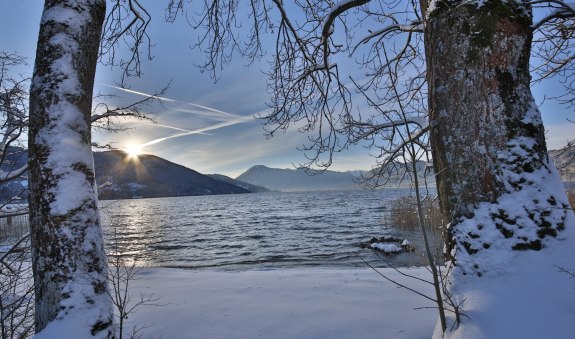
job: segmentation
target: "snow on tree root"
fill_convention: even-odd
[[[552,237],[561,239],[566,226],[568,214],[572,214],[562,184],[554,165],[546,159],[532,159],[539,154],[532,148],[535,144],[530,138],[520,137],[510,140],[507,151],[499,153],[499,157],[503,164],[501,178],[505,186],[505,193],[499,197],[495,203],[484,202],[477,205],[471,218],[462,218],[450,228],[456,244],[450,256],[457,258],[456,264],[464,275],[474,273],[480,276],[484,274],[497,274],[509,259],[517,254],[517,251],[529,250],[540,251]],[[533,164],[541,163],[540,168],[532,168]]]

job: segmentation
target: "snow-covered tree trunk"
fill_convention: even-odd
[[[558,173],[548,158],[542,121],[530,90],[529,58],[532,35],[531,24],[531,8],[522,2],[493,0],[475,1],[450,0],[433,2],[427,12],[425,30],[432,148],[438,188],[442,209],[452,216],[450,252],[465,275],[470,272],[481,276],[494,262],[503,258],[488,258],[495,248],[511,251],[539,250],[545,246],[547,239],[557,237],[565,227],[568,205]]]
[[[32,241],[32,253],[36,300],[36,331],[51,337],[63,336],[63,329],[68,337],[112,337],[112,304],[107,293],[107,266],[99,220],[91,144],[90,117],[93,87],[103,20],[105,16],[105,0],[46,0],[42,17],[30,97],[29,158],[30,174],[30,217]]]

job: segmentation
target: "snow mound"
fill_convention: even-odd
[[[370,245],[370,248],[375,249],[382,251],[386,253],[397,253],[403,251],[402,247],[394,243],[374,243]]]

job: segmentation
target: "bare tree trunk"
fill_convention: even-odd
[[[487,1],[480,5],[471,2],[457,1],[436,2],[437,7],[428,15],[425,28],[432,149],[438,189],[442,211],[451,214],[451,249],[456,246],[458,262],[467,255],[471,257],[493,245],[484,236],[488,231],[506,239],[505,246],[512,250],[542,249],[544,237],[557,235],[564,227],[563,222],[566,214],[563,199],[544,187],[560,182],[554,166],[549,163],[541,117],[530,91],[529,57],[532,36],[531,25],[531,8],[525,4],[495,0]],[[512,211],[501,200],[512,200],[514,195],[518,198]],[[473,227],[458,227],[467,219],[476,222]],[[482,275],[482,268],[474,264],[473,269],[478,275]],[[488,218],[493,226],[481,224]]]
[[[77,329],[81,336],[96,335],[100,337],[112,337],[112,304],[107,292],[107,264],[105,256],[98,212],[91,144],[90,120],[92,96],[99,44],[105,12],[105,0],[46,0],[41,21],[34,72],[30,96],[29,158],[30,176],[30,215],[33,268],[35,283],[36,307],[36,331],[57,327]]]

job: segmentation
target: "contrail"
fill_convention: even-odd
[[[177,138],[189,135],[196,134],[205,134],[206,131],[214,130],[225,127],[230,126],[248,121],[252,117],[245,117],[241,119],[232,120],[216,124],[206,127],[194,130],[192,130],[170,136],[156,139],[145,143],[140,146],[144,147],[156,144],[170,139]]]
[[[150,97],[163,101],[170,102],[180,102],[192,106],[199,108],[235,119],[241,117],[237,115],[206,106],[201,105],[190,102],[181,101],[165,97],[155,96],[157,95],[152,95],[142,92],[133,90],[111,85],[105,84],[106,86],[122,91],[143,96]],[[206,114],[206,113],[189,110],[182,108],[173,108],[179,111],[198,114],[206,116],[216,116],[214,115]]]
[[[169,98],[152,95],[146,93],[106,84],[106,86],[122,91],[143,96],[151,97],[162,101],[171,102],[178,102],[201,109],[201,111],[179,107],[170,108],[172,109],[186,113],[190,113],[210,117],[218,120],[225,119],[224,121],[213,125],[193,130],[190,130],[167,125],[156,124],[139,121],[139,123],[167,128],[182,132],[180,133],[165,137],[152,140],[141,145],[141,147],[144,147],[160,143],[167,140],[195,134],[211,135],[206,131],[210,131],[242,123],[252,119],[252,115],[248,116],[242,116],[226,112],[213,108],[189,102],[181,101]]]
[[[147,94],[143,92],[139,92],[137,91],[124,88],[116,86],[105,84],[105,86],[106,86],[117,89],[117,90],[124,91],[130,93],[148,97],[151,97],[162,101],[175,102],[176,102],[176,100],[168,98],[158,96],[154,95]]]
[[[153,126],[158,127],[160,127],[174,130],[184,132],[193,132],[190,130],[181,128],[173,126],[165,125],[157,123],[142,121],[136,121],[136,123]],[[201,132],[200,133],[196,133],[199,134],[210,135],[212,134]]]
[[[205,109],[193,108],[188,108],[177,107],[173,108],[170,108],[170,110],[176,111],[180,112],[193,114],[219,121],[236,119],[240,117],[242,117],[241,116],[230,114],[222,115],[224,114],[215,114],[211,111],[209,111]]]
[[[240,116],[230,113],[226,112],[209,107],[196,104],[189,102],[185,102],[186,104],[197,107],[224,115],[236,118]]]

